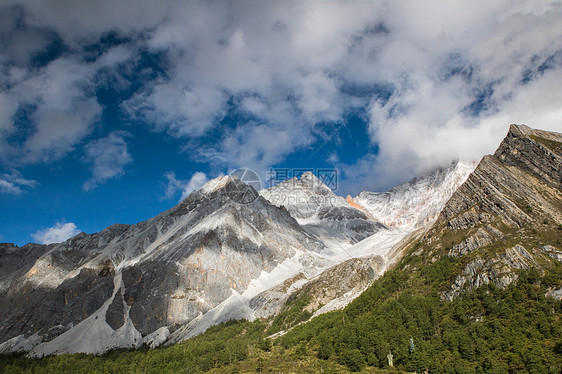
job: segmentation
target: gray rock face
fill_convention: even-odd
[[[311,312],[316,311],[319,307],[339,298],[345,294],[353,290],[361,290],[372,283],[378,277],[380,263],[377,263],[376,259],[360,258],[353,258],[335,266],[327,270],[317,277],[289,296],[289,300],[298,298],[304,295],[310,296],[310,301],[304,309]]]
[[[514,199],[521,199],[525,196],[533,195],[535,191],[525,184],[498,160],[491,156],[485,156],[475,171],[471,174],[466,182],[459,188],[446,205],[441,214],[443,219],[447,221],[451,230],[466,229],[490,222],[490,217],[498,217],[504,224],[514,227],[522,227],[532,219],[508,196],[515,195]]]
[[[562,223],[562,200],[560,182],[560,135],[514,126],[494,156],[486,156],[467,180],[470,167],[453,167],[402,186],[389,194],[362,194],[376,197],[368,208],[360,198],[344,200],[310,174],[285,182],[269,190],[257,192],[236,179],[224,177],[211,181],[170,210],[137,225],[113,225],[96,234],[80,234],[63,243],[46,246],[30,244],[20,248],[7,244],[0,245],[0,352],[28,351],[38,356],[62,352],[101,353],[109,349],[122,347],[133,348],[144,342],[152,346],[179,341],[202,332],[211,325],[234,318],[260,318],[279,313],[291,298],[311,297],[307,309],[316,313],[342,307],[372,282],[407,246],[393,247],[417,228],[433,221],[441,210],[429,237],[422,228],[410,243],[424,235],[427,248],[435,248],[434,259],[441,255],[455,257],[462,269],[448,289],[443,292],[443,298],[452,299],[460,293],[492,282],[504,288],[517,278],[516,270],[542,265],[547,261],[559,261],[562,256],[555,234]],[[381,223],[376,216],[396,207],[400,209]]]
[[[462,292],[473,290],[483,285],[494,283],[497,287],[505,288],[519,277],[512,269],[528,269],[533,266],[538,266],[532,255],[521,245],[517,245],[507,249],[498,255],[485,260],[479,256],[467,264],[451,286],[449,290],[443,292],[442,297],[447,300],[451,301]]]
[[[558,261],[558,262],[562,262],[562,251],[558,250],[552,246],[550,245],[545,245],[540,248],[540,250],[544,253],[545,253],[550,257]]]
[[[50,341],[57,342],[37,346],[38,355],[68,349],[84,324],[90,324],[80,346],[82,351],[97,353],[111,347],[137,345],[139,334],[148,335],[164,327],[173,329],[212,309],[231,296],[234,290],[241,293],[264,271],[268,272],[300,251],[313,254],[323,250],[323,244],[302,229],[288,211],[273,206],[260,196],[249,204],[239,204],[225,193],[225,187],[231,185],[231,190],[252,189],[238,180],[224,177],[191,194],[177,206],[147,221],[134,225],[114,225],[94,235],[80,234],[64,243],[48,246],[30,245],[20,248],[5,244],[0,246],[3,287],[0,292],[0,343],[20,336],[17,344],[4,345],[1,349],[30,349],[19,341],[37,336],[32,345]],[[89,334],[95,334],[96,345],[83,345]]]
[[[48,251],[49,246],[30,243],[22,247],[18,247],[11,243],[0,243],[0,292],[9,287],[14,277],[25,273],[31,269],[37,259]]]
[[[536,177],[553,188],[562,189],[562,134],[532,129],[524,125],[512,125],[508,134],[495,153],[494,156],[500,160],[505,164],[516,167]]]
[[[11,287],[8,292],[2,294],[3,304],[0,308],[0,318],[2,322],[0,326],[0,336],[5,337],[2,341],[20,335],[29,336],[37,334],[44,340],[49,340],[76,324],[100,308],[104,301],[111,296],[113,285],[112,273],[102,275],[95,269],[82,269],[74,278],[63,281],[58,287],[53,289],[34,285],[28,282],[19,287]]]
[[[332,247],[346,247],[356,243],[374,234],[384,226],[362,211],[351,205],[343,198],[337,195],[310,172],[302,174],[300,180],[295,178],[285,181],[267,190],[260,191],[260,195],[275,205],[286,209],[299,223],[305,230],[319,238]]]
[[[492,282],[500,287],[505,287],[516,279],[518,270],[533,267],[549,267],[549,259],[557,261],[562,257],[558,249],[560,234],[559,226],[562,222],[562,207],[561,162],[562,134],[530,129],[526,126],[512,125],[508,134],[493,156],[485,156],[467,180],[452,196],[445,206],[431,232],[434,236],[425,240],[430,245],[449,248],[447,255],[463,259],[464,268],[448,290],[443,293],[443,297],[450,300],[460,293]],[[447,238],[452,236],[457,241],[450,245]]]
[[[454,246],[449,252],[449,256],[459,257],[475,250],[479,248],[484,246],[489,245],[503,238],[503,234],[492,226],[489,225],[485,227],[480,227],[475,233],[460,243]]]
[[[559,154],[562,135],[538,130],[533,130],[525,126],[512,125],[507,136],[493,156],[485,156],[476,169],[462,186],[455,192],[442,211],[440,217],[453,230],[465,229],[488,223],[493,219],[498,219],[507,226],[518,228],[524,227],[539,215],[547,217],[557,222],[562,222],[561,201],[561,167],[562,159]],[[549,143],[549,148],[542,144]]]

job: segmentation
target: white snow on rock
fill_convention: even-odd
[[[407,228],[419,228],[435,220],[453,193],[462,185],[477,166],[476,162],[457,161],[445,169],[440,169],[393,188],[389,192],[379,193],[363,191],[355,198],[348,197],[348,201],[352,204],[356,204],[365,210],[376,220],[392,227]]]
[[[382,230],[354,245],[348,248],[345,252],[340,254],[334,260],[339,262],[344,261],[350,258],[367,257],[379,256],[385,260],[385,264],[389,260],[388,255],[391,249],[407,235],[413,231],[411,228],[391,228]]]
[[[206,313],[200,315],[187,324],[172,333],[169,338],[167,343],[174,343],[185,340],[202,333],[212,326],[218,324],[232,320],[243,319],[252,319],[253,312],[249,305],[249,300],[245,297],[241,295],[232,289],[232,295],[217,306]]]

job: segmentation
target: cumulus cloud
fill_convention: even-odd
[[[0,144],[4,145],[0,150],[0,159],[4,164],[17,167],[32,164],[55,161],[67,155],[87,136],[92,132],[94,124],[98,121],[103,109],[95,97],[95,76],[110,63],[118,63],[115,59],[108,62],[103,58],[109,58],[113,51],[109,51],[93,63],[84,63],[80,57],[61,57],[38,69],[34,69],[27,66],[17,67],[8,65],[3,67],[7,74],[0,78],[0,108],[3,112],[0,116]]]
[[[399,0],[374,2],[356,1],[287,1],[282,3],[245,1],[219,2],[154,2],[74,1],[70,4],[53,1],[9,1],[0,14],[10,14],[0,28],[5,49],[0,56],[0,159],[7,165],[46,162],[64,157],[90,135],[102,110],[94,92],[110,80],[133,90],[120,107],[135,122],[198,146],[189,148],[194,157],[229,168],[248,167],[262,172],[295,151],[313,149],[322,135],[319,124],[341,124],[350,113],[362,114],[368,123],[366,134],[378,151],[342,168],[345,176],[356,184],[370,184],[371,188],[384,188],[459,157],[477,158],[493,150],[512,122],[561,131],[557,82],[562,66],[562,4],[558,1],[436,1],[417,3]],[[82,47],[95,44],[110,33],[124,41],[96,55]],[[38,52],[44,52],[55,43],[63,44],[62,52],[38,67],[31,64]],[[87,182],[88,188],[120,174],[124,165],[117,164],[109,173]],[[17,119],[24,114],[33,121],[31,128],[22,128]],[[139,69],[125,78],[117,69],[107,75],[107,68]],[[209,137],[217,141],[211,147]]]
[[[163,175],[167,181],[164,197],[165,199],[169,199],[173,197],[178,191],[181,191],[181,196],[180,201],[186,197],[192,192],[201,188],[209,180],[206,174],[202,172],[195,172],[189,180],[189,181],[177,179],[174,172],[168,172]]]
[[[17,195],[21,194],[25,190],[36,187],[38,184],[38,182],[34,180],[24,178],[18,171],[12,170],[12,172],[8,174],[9,173],[0,174],[0,192],[5,193]]]
[[[314,2],[292,2],[281,5],[239,2],[229,5],[199,5],[191,11],[177,11],[152,33],[148,42],[153,51],[165,51],[167,68],[178,94],[180,84],[204,98],[212,97],[205,106],[220,121],[231,104],[242,119],[234,129],[225,131],[217,146],[201,148],[200,155],[209,160],[218,160],[231,167],[246,166],[261,171],[297,150],[315,146],[318,134],[314,131],[316,123],[341,121],[347,111],[360,111],[373,95],[366,114],[369,123],[368,133],[379,152],[346,167],[345,176],[364,175],[357,183],[371,183],[373,188],[383,188],[459,158],[478,158],[494,149],[511,122],[523,122],[520,108],[532,108],[536,103],[517,101],[518,97],[542,80],[547,70],[559,70],[562,28],[557,20],[562,12],[559,3],[510,2],[457,2],[435,1],[428,4],[412,4],[403,0],[379,3],[349,2],[330,2],[319,8]],[[155,122],[177,135],[192,134],[197,130],[206,131],[213,126],[212,119],[201,109],[198,119],[192,116],[197,102],[186,94],[176,103],[172,91],[161,90],[136,100],[144,103]],[[537,119],[533,125],[544,128],[551,126]],[[544,103],[554,103],[545,95],[545,102],[539,105],[543,114]],[[391,95],[377,95],[381,87]],[[190,18],[197,13],[199,22]],[[179,108],[171,111],[172,104]]]
[[[70,222],[66,223],[62,223],[58,222],[52,227],[37,231],[36,233],[32,234],[32,238],[37,242],[41,244],[61,243],[74,236],[81,232],[74,223]]]
[[[397,1],[389,9],[390,18],[385,22],[390,31],[388,38],[389,47],[380,49],[381,66],[389,69],[396,65],[395,48],[402,43],[410,47],[414,56],[411,62],[393,83],[394,88],[390,98],[372,100],[369,111],[369,132],[373,143],[378,144],[378,155],[368,155],[357,163],[346,168],[348,177],[369,180],[369,184],[383,189],[434,167],[443,166],[455,158],[478,159],[485,154],[493,152],[506,133],[510,123],[525,123],[531,126],[558,131],[562,130],[561,113],[557,104],[561,91],[552,83],[561,75],[562,27],[557,20],[561,13],[560,3],[545,3],[535,6],[529,2],[481,4],[455,3],[454,7],[444,3],[405,6]]]
[[[92,177],[83,184],[83,189],[87,191],[94,188],[100,184],[104,183],[110,179],[116,178],[124,174],[124,167],[133,161],[132,157],[128,151],[128,147],[125,138],[131,134],[123,131],[116,131],[109,134],[107,137],[90,141],[84,148],[85,156],[83,160],[91,165]]]

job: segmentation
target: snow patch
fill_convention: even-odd
[[[242,295],[249,300],[260,293],[277,285],[292,277],[301,271],[303,267],[301,261],[304,254],[302,251],[298,251],[293,257],[288,258],[277,266],[269,273],[263,270],[258,278],[252,280]]]
[[[170,332],[168,328],[166,327],[161,327],[150,334],[143,338],[143,344],[147,345],[151,348],[155,348],[160,345],[164,343],[168,338],[170,336]]]
[[[213,179],[203,185],[199,191],[204,194],[209,194],[223,187],[230,181],[231,181],[231,177],[229,176],[220,176],[218,177]]]

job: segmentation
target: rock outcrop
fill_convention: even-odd
[[[238,180],[224,177],[193,193],[171,210],[137,225],[114,225],[94,235],[80,234],[64,243],[47,246],[30,245],[20,248],[2,244],[2,287],[0,291],[0,341],[5,342],[15,338],[11,343],[0,346],[3,352],[32,347],[38,356],[59,352],[84,352],[99,353],[111,348],[139,346],[143,337],[165,328],[171,331],[220,305],[235,292],[244,293],[253,281],[289,260],[297,268],[310,267],[311,277],[330,265],[317,255],[324,247],[323,243],[302,229],[288,211],[274,206],[253,192],[257,198],[248,204],[239,204],[224,192],[229,185],[235,190],[252,189]]]
[[[437,221],[425,237],[423,242],[427,248],[433,248],[431,256],[435,259],[441,256],[449,256],[460,259],[463,269],[449,288],[443,292],[443,298],[452,299],[465,290],[473,289],[492,282],[498,286],[505,287],[517,279],[517,271],[531,267],[548,268],[550,261],[559,261],[562,245],[562,135],[557,133],[535,130],[523,125],[512,125],[507,136],[493,155],[485,156],[471,175],[456,191],[444,207]]]

